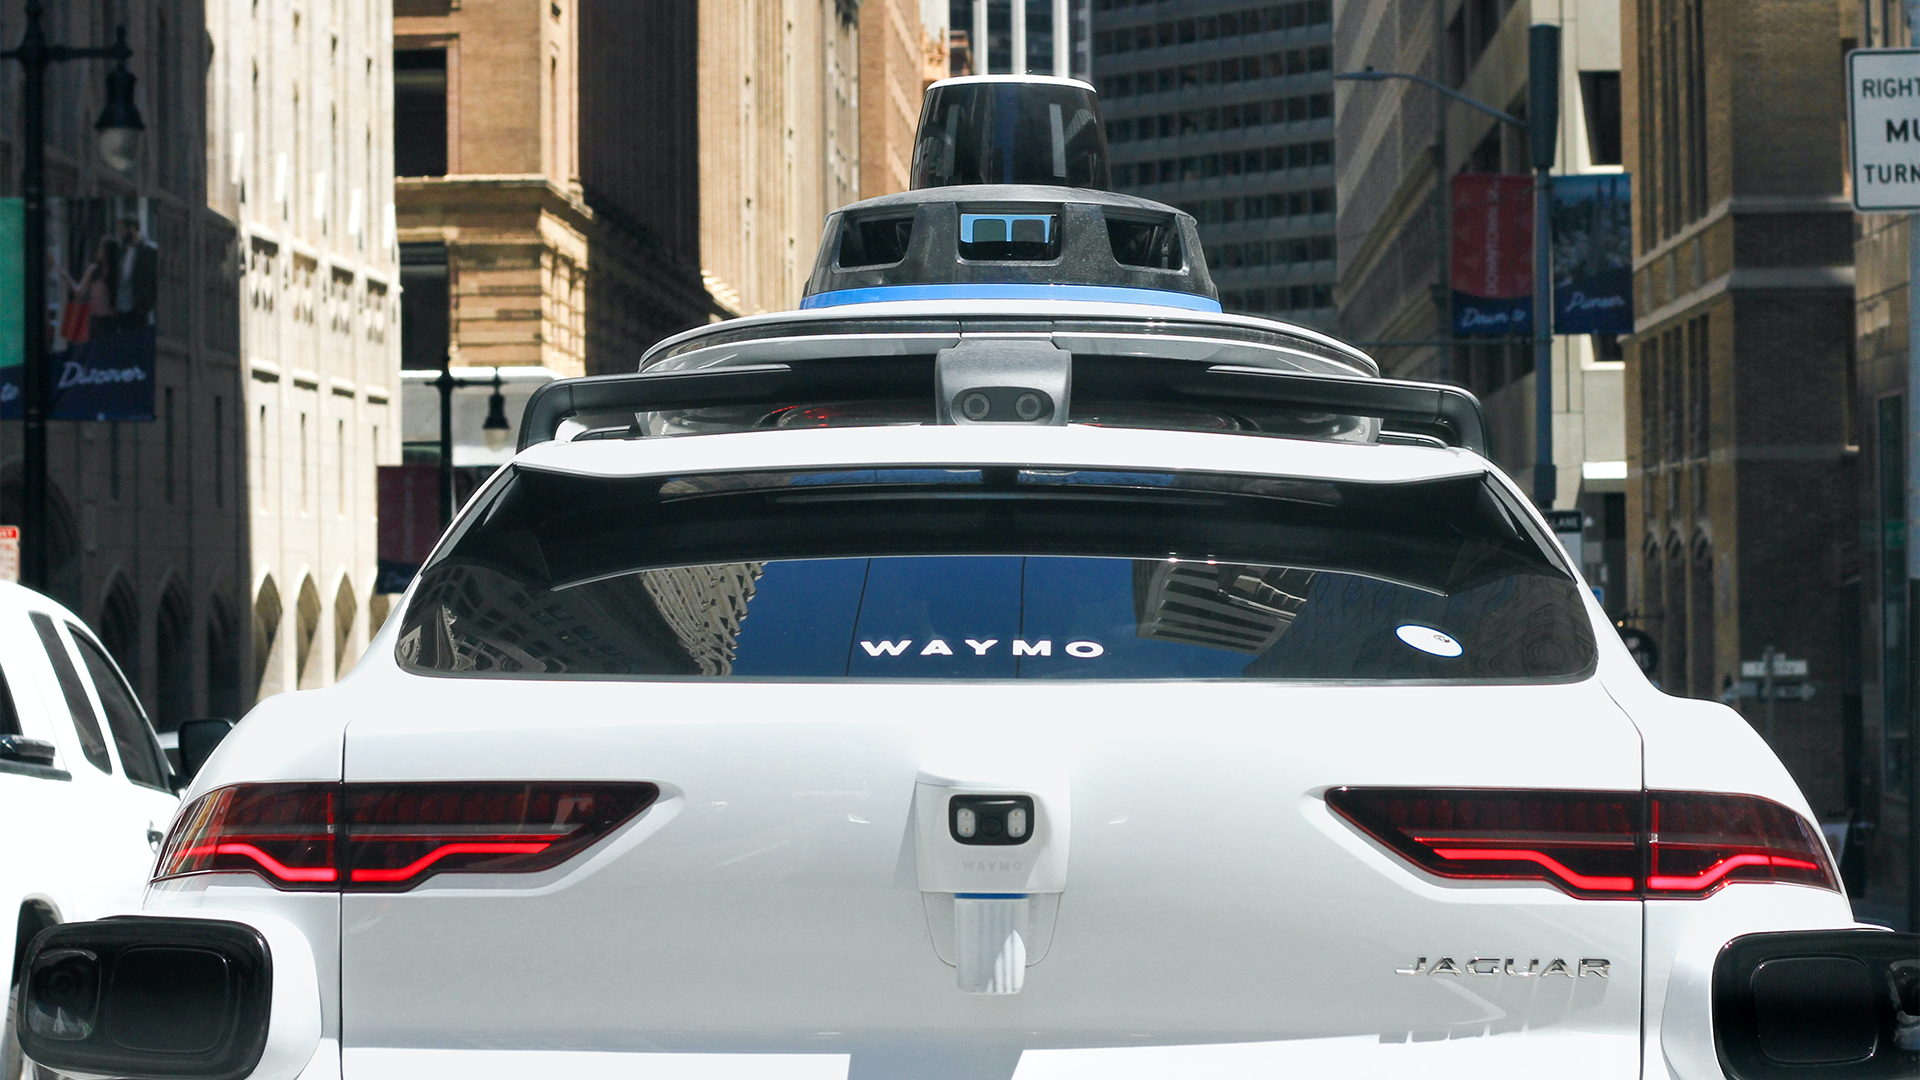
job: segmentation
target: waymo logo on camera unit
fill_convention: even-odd
[[[1002,644],[1002,639],[961,639],[961,650],[957,650],[944,639],[935,638],[927,641],[918,650],[912,650],[913,640],[863,640],[858,642],[871,658],[911,656],[940,656],[971,655],[985,657]],[[1039,639],[1031,642],[1015,638],[1010,643],[1011,656],[1052,657],[1055,643],[1050,639]],[[1064,644],[1060,652],[1070,658],[1089,659],[1103,655],[1105,649],[1098,641],[1076,640]]]

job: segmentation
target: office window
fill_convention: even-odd
[[[1587,127],[1590,158],[1594,165],[1616,165],[1622,163],[1622,125],[1620,73],[1616,71],[1584,71],[1579,74],[1584,114]]]
[[[448,172],[448,87],[447,54],[445,49],[401,49],[394,52],[394,90],[395,174],[401,176],[440,176]]]
[[[443,243],[409,243],[401,245],[401,323],[403,368],[419,370],[437,370],[445,363],[450,342],[450,303],[448,249]]]

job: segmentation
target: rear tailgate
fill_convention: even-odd
[[[1204,682],[1076,683],[870,683],[524,682],[427,678],[388,671],[348,684],[381,700],[431,700],[430,709],[364,708],[347,729],[345,780],[649,780],[661,799],[620,831],[560,867],[533,875],[441,874],[408,891],[343,897],[343,1047],[366,1048],[850,1054],[855,1076],[922,1053],[947,1065],[921,1074],[1003,1076],[1081,1063],[1111,1076],[1118,1055],[1166,1044],[1287,1042],[1266,1065],[1467,1071],[1550,1042],[1557,1074],[1625,1076],[1639,1071],[1641,903],[1574,898],[1548,885],[1444,881],[1415,869],[1330,811],[1322,794],[1336,785],[1639,790],[1640,737],[1596,683],[1472,687]],[[952,897],[922,893],[916,874],[915,782],[925,765],[961,754],[1063,772],[1071,823],[1064,892],[1033,900],[1025,988],[1007,997],[962,994],[935,941],[950,949]]]

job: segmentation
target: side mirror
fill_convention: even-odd
[[[229,720],[217,718],[189,719],[182,723],[177,734],[181,779],[191,782],[221,742],[232,730],[233,724]]]
[[[1920,936],[1861,929],[1753,934],[1734,939],[1721,951],[1713,975],[1713,1025],[1719,1057],[1727,1076],[1740,1080],[1794,1080],[1818,1076],[1824,1080],[1895,1080],[1920,1075]]]
[[[56,749],[53,743],[18,735],[0,735],[0,759],[28,765],[50,768],[55,765]]]

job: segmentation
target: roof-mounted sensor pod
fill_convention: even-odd
[[[915,189],[962,185],[1042,185],[1105,190],[1110,187],[1109,153],[1094,88],[1076,80],[1032,76],[955,78],[936,82],[926,91],[915,147],[910,186]]]

